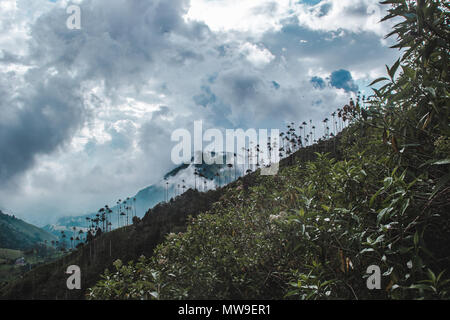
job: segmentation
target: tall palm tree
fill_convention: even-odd
[[[72,227],[73,233],[71,234],[75,235],[77,227],[76,229],[76,226],[74,226]]]
[[[130,224],[128,223],[129,207],[129,202],[130,198],[128,197],[127,197],[125,202],[126,218],[126,225]]]
[[[197,190],[197,177],[199,174],[199,173],[196,168],[194,171],[194,190]]]
[[[89,226],[89,225],[91,218],[89,217],[84,218],[86,219],[86,221],[87,225],[86,226],[88,230]]]
[[[104,210],[105,208],[104,213],[104,215],[105,223],[104,229],[107,233],[108,225],[108,220],[109,212],[110,210],[108,205],[105,205]]]
[[[121,199],[120,199],[116,202],[117,206],[116,204],[117,212],[118,229],[120,226],[120,221],[121,205]]]
[[[245,176],[246,162],[247,157],[246,154],[246,150],[248,150],[244,147],[242,148],[243,154],[243,160],[242,158],[243,164],[243,173]]]
[[[237,155],[238,154],[234,153],[234,180],[236,180],[236,173],[237,167],[236,163]]]
[[[103,217],[105,209],[104,208],[100,208],[98,211],[97,218],[98,218],[100,219],[98,220],[103,222],[101,217]],[[102,224],[102,230],[104,230],[104,226]]]
[[[323,120],[324,126],[324,136],[326,140],[328,138],[327,125],[327,124],[329,120],[330,119],[326,118]]]
[[[61,231],[62,244],[63,248],[65,245],[65,240],[66,236],[64,230]]]
[[[123,212],[121,212],[120,215],[121,218],[125,216],[127,215]],[[121,219],[121,220],[122,220],[123,219]]]
[[[335,122],[336,112],[335,112],[331,113],[331,114],[333,118],[333,134],[336,135],[337,133],[337,129],[335,125]]]
[[[307,122],[304,121],[302,124],[304,132],[304,136],[303,136],[305,140],[305,146],[307,145],[306,136],[306,130]]]
[[[170,201],[169,200],[169,194],[168,189],[169,183],[170,182],[166,181],[166,202]]]
[[[228,183],[232,182],[230,181],[231,179],[231,171],[233,167],[233,164],[227,164],[228,170],[229,168],[228,173]]]
[[[218,171],[215,175],[218,179],[218,185],[220,188],[221,184],[220,177],[220,172]]]
[[[109,226],[109,231],[111,231],[111,228],[112,224],[107,218],[107,226]],[[110,208],[108,208],[107,213],[107,214],[111,216],[113,212]]]

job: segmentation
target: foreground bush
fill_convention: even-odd
[[[368,101],[350,102],[350,126],[340,135],[337,147],[342,159],[318,153],[313,161],[295,161],[296,154],[290,157],[290,166],[283,169],[277,177],[257,177],[250,188],[242,184],[235,188],[227,188],[221,199],[210,212],[201,214],[191,221],[186,233],[169,235],[151,257],[104,275],[104,280],[91,290],[89,297],[99,299],[130,298],[193,299],[450,299],[450,216],[449,101],[450,84],[448,70],[450,33],[448,26],[450,7],[445,1],[420,0],[416,1],[384,1],[392,6],[386,19],[401,18],[391,34],[398,37],[397,48],[404,49],[404,57],[387,69],[389,77],[377,79],[373,84],[384,83]],[[368,267],[376,265],[382,270],[381,290],[369,290],[366,282]]]

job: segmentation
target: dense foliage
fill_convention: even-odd
[[[41,243],[55,241],[56,237],[37,227],[27,223],[19,219],[14,216],[5,214],[0,210],[0,248],[17,249],[19,250],[32,248],[34,246]]]
[[[156,246],[164,240],[165,235],[171,232],[182,232],[186,230],[186,220],[189,215],[195,216],[197,213],[209,210],[212,204],[218,200],[221,192],[220,190],[203,193],[189,190],[169,203],[162,203],[149,210],[142,221],[137,220],[135,224],[105,233],[86,244],[81,245],[75,250],[53,262],[33,268],[21,277],[0,289],[0,299],[16,300],[21,299],[84,299],[86,289],[94,285],[100,278],[100,274],[107,268],[113,267],[113,262],[118,259],[124,261],[137,260],[141,254],[150,256]],[[78,265],[82,270],[82,290],[67,290],[66,283],[67,277],[66,270],[69,265]]]
[[[448,282],[441,273],[444,266],[449,265],[448,253],[440,263],[432,258],[432,248],[427,249],[417,218],[420,206],[414,196],[424,187],[422,180],[407,184],[404,173],[393,172],[384,164],[387,158],[375,159],[370,155],[357,154],[350,160],[337,162],[321,154],[316,161],[305,164],[300,162],[283,170],[277,178],[261,177],[256,186],[247,191],[241,187],[232,190],[208,213],[193,219],[186,233],[170,234],[164,243],[158,247],[152,259],[141,259],[138,265],[120,266],[115,273],[108,272],[91,292],[91,298],[128,298],[155,297],[166,299],[234,299],[298,297],[303,298],[377,298],[448,297]],[[364,277],[367,267],[374,264],[379,265],[383,271],[383,291],[374,292],[368,291]],[[435,213],[423,218],[429,224],[443,222]],[[131,291],[129,285],[131,279],[143,292]],[[380,181],[380,173],[386,173],[386,179]]]
[[[288,299],[369,299],[374,298],[413,299],[450,299],[450,193],[449,84],[448,65],[450,37],[449,26],[449,5],[446,1],[424,0],[413,1],[393,0],[382,2],[391,6],[387,17],[382,20],[401,19],[389,36],[396,35],[399,39],[394,47],[402,49],[405,55],[391,67],[387,67],[388,77],[377,79],[373,84],[385,82],[369,100],[351,102],[351,124],[339,137],[340,158],[318,153],[314,160],[308,162],[291,155],[291,164],[274,177],[259,177],[250,188],[241,179],[236,188],[229,188],[211,210],[192,219],[186,233],[170,234],[149,259],[142,257],[137,264],[122,265],[118,260],[114,272],[108,271],[89,293],[90,299],[249,299],[253,298]],[[367,268],[373,264],[382,269],[382,290],[369,290],[366,284]]]

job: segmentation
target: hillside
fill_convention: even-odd
[[[167,203],[162,203],[149,210],[138,224],[120,228],[104,234],[90,243],[83,245],[76,251],[69,254],[58,260],[30,271],[20,280],[4,288],[0,294],[0,299],[84,299],[88,289],[101,279],[100,276],[106,268],[112,269],[114,261],[119,259],[125,262],[138,260],[142,256],[151,257],[156,246],[162,243],[168,234],[173,233],[185,232],[191,217],[197,217],[200,213],[210,211],[214,204],[224,200],[228,192],[232,192],[239,185],[243,185],[246,189],[257,185],[259,172],[254,172],[224,187],[203,193],[191,189]],[[325,141],[314,146],[302,149],[289,157],[281,161],[280,168],[290,166],[295,160],[304,161],[315,158],[314,152],[328,152],[339,156],[335,151],[336,141]],[[65,285],[65,268],[71,264],[79,265],[83,270],[82,291],[68,291]],[[339,142],[339,136],[335,139]]]
[[[13,249],[17,249],[21,250],[30,248],[39,243],[49,242],[56,240],[56,237],[45,231],[37,227],[27,223],[13,216],[7,215],[0,211],[0,248]]]
[[[164,178],[154,184],[142,189],[132,196],[124,197],[123,200],[130,199],[133,213],[138,217],[142,218],[148,210],[161,202],[165,201],[166,192],[171,199],[183,192],[183,185],[185,190],[190,188],[195,189],[196,183],[192,177],[195,170],[202,173],[204,180],[208,182],[208,187],[211,188],[215,185],[219,185],[224,183],[225,179],[230,181],[234,179],[229,171],[225,170],[226,165],[219,165],[195,164],[192,163],[179,166],[164,175]],[[96,219],[97,209],[88,214],[77,216],[60,217],[54,224],[49,224],[43,227],[44,230],[59,238],[60,243],[65,240],[61,237],[63,230],[65,234],[73,234],[73,227],[84,232],[88,230],[89,224],[88,219]],[[108,207],[112,210],[112,215],[110,219],[112,229],[119,227],[119,220],[117,216],[120,210],[118,204],[113,204]],[[216,173],[220,173],[221,179],[217,178]],[[200,184],[200,178],[199,177],[197,183]],[[169,186],[166,190],[166,182]]]
[[[325,135],[315,143],[297,140],[297,128],[307,129],[290,121],[279,149],[282,158],[278,175],[262,176],[259,169],[221,187],[204,192],[189,189],[166,203],[161,203],[147,211],[143,219],[134,219],[133,224],[105,233],[100,233],[63,258],[30,271],[21,279],[2,288],[0,299],[12,299],[177,300],[252,300],[256,299],[341,300],[395,299],[402,300],[450,300],[450,76],[447,71],[449,56],[448,4],[429,0],[416,2],[385,1],[390,7],[386,20],[394,18],[403,19],[390,34],[398,36],[396,48],[404,49],[402,58],[387,68],[387,76],[374,80],[374,95],[368,98],[358,96],[332,114],[334,127],[332,134],[325,128]],[[74,263],[82,268],[82,290],[70,291],[66,289],[65,269]],[[314,128],[311,120],[308,130]]]

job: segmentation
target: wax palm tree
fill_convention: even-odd
[[[76,228],[77,230],[76,226],[73,226],[72,228],[73,232],[72,235],[73,237],[76,233]]]
[[[328,138],[327,125],[327,124],[329,120],[330,119],[326,118],[323,120],[324,126],[324,136],[326,140]]]
[[[169,200],[169,192],[168,191],[169,183],[170,182],[166,181],[166,202],[170,201]]]
[[[219,171],[215,174],[215,178],[216,176],[218,180],[218,187],[222,186],[221,185],[220,181],[221,183],[220,178],[220,172]]]
[[[120,214],[122,210],[121,209],[121,199],[120,199],[115,203],[117,204],[116,209],[117,207],[117,213],[118,225],[118,229],[120,226]]]
[[[228,173],[228,183],[230,183],[231,177],[231,171],[233,167],[233,164],[227,164],[228,170],[229,168]]]
[[[101,217],[103,217],[105,210],[104,208],[100,208],[98,211],[97,218],[99,218],[99,221],[102,221]],[[102,229],[104,229],[103,225],[102,224]]]
[[[194,189],[197,190],[197,177],[199,174],[199,173],[196,168],[194,171]]]
[[[128,225],[128,221],[129,207],[129,198],[128,196],[124,202],[125,206],[125,208],[124,209],[126,213],[126,225]]]
[[[302,124],[303,129],[304,131],[305,145],[307,145],[306,140],[306,130],[307,122],[304,121]]]
[[[301,126],[303,125],[299,126],[300,131],[300,135],[303,129],[304,136],[303,134],[303,139],[305,136],[304,130],[305,131],[303,126]]]
[[[60,231],[61,232],[62,244],[64,248],[65,245],[65,240],[66,236],[64,230]]]
[[[336,129],[335,124],[336,112],[335,112],[331,113],[331,114],[333,118],[333,133],[336,134],[337,128]]]
[[[111,227],[112,225],[111,221],[107,219],[107,225],[110,226],[109,229],[109,231],[111,231]],[[110,217],[111,216],[113,212],[110,208],[108,208],[107,213]]]
[[[109,231],[107,230],[108,228],[108,218],[111,210],[110,209],[108,205],[105,205],[104,215],[105,221],[105,231]]]
[[[123,212],[120,213],[121,220],[124,220],[122,218],[127,215]]]
[[[236,159],[237,161],[237,155],[238,154],[234,153],[234,180],[236,180],[237,176],[236,178],[237,173],[236,171],[237,169],[236,161],[237,163]]]
[[[84,218],[86,219],[86,227],[89,228],[89,225],[91,218],[89,217]]]

